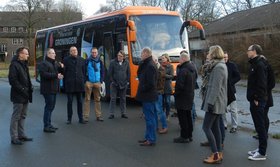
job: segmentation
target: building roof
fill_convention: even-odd
[[[280,26],[280,3],[273,3],[275,4],[271,4],[258,7],[242,11],[232,13],[215,21],[204,27],[206,34],[206,36],[219,34],[223,34],[239,32],[243,32],[255,30],[260,29],[267,27],[271,27]],[[190,38],[195,38],[199,37],[199,32],[197,31],[192,31],[189,35]]]

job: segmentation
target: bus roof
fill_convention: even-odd
[[[166,11],[159,7],[143,6],[129,6],[117,11],[101,13],[96,15],[93,15],[83,20],[65,24],[53,27],[47,28],[40,30],[36,31],[38,32],[47,30],[52,29],[54,29],[66,26],[71,25],[82,23],[89,22],[93,20],[96,20],[112,16],[119,15],[123,14],[128,16],[133,15],[168,15],[179,16],[178,12],[172,11]]]

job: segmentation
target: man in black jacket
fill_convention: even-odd
[[[72,108],[73,96],[76,96],[77,102],[77,111],[79,119],[79,123],[83,124],[87,123],[83,120],[82,98],[82,94],[85,90],[84,86],[85,80],[85,63],[84,59],[79,56],[77,48],[73,45],[70,49],[70,56],[69,56],[64,59],[64,63],[65,91],[67,94],[68,101],[67,102],[67,114],[68,118],[67,120],[67,124],[71,124],[72,120],[73,111]]]
[[[247,90],[247,99],[250,103],[250,110],[256,131],[257,131],[259,138],[259,146],[257,149],[248,152],[249,156],[248,159],[253,160],[266,160],[267,138],[267,133],[265,127],[265,118],[264,109],[266,105],[267,101],[267,70],[266,66],[262,60],[261,59],[260,55],[262,51],[262,48],[258,45],[254,44],[249,47],[247,53],[249,60],[250,65],[248,77]]]
[[[227,109],[231,114],[231,126],[230,133],[235,133],[237,130],[238,122],[238,118],[236,98],[235,94],[236,92],[235,84],[241,79],[239,71],[236,64],[235,63],[228,60],[228,56],[227,52],[224,52],[224,60],[225,60],[228,71],[228,84],[227,89],[228,89],[227,93],[228,97],[228,105]],[[227,123],[226,114],[223,114],[223,120],[225,127],[227,127]]]
[[[143,48],[141,54],[141,58],[142,62],[140,64],[138,68],[137,75],[138,75],[139,83],[136,98],[138,101],[142,102],[143,108],[143,112],[145,116],[146,126],[145,139],[143,140],[139,140],[140,146],[151,146],[155,145],[156,141],[156,119],[155,121],[156,115],[156,111],[155,107],[158,96],[157,93],[157,69],[154,62],[153,62],[151,49],[146,47],[147,48]]]
[[[43,95],[45,100],[44,115],[43,120],[44,124],[44,128],[43,131],[47,133],[54,133],[58,128],[53,126],[51,123],[51,119],[52,111],[54,110],[56,101],[56,95],[59,90],[59,82],[63,77],[64,76],[60,73],[62,72],[63,64],[56,62],[55,59],[56,55],[54,49],[50,48],[47,51],[47,55],[45,59],[40,65],[39,69],[41,81],[40,82],[40,91],[42,95]]]
[[[177,110],[179,123],[181,129],[180,133],[180,137],[174,138],[174,143],[187,143],[192,141],[192,134],[193,130],[192,115],[191,111],[192,109],[194,97],[194,92],[196,81],[196,71],[195,67],[190,61],[190,57],[188,53],[183,51],[180,55],[179,63],[180,63],[177,67],[177,73],[175,89],[174,97],[175,99],[175,106]]]
[[[111,95],[110,103],[109,107],[110,113],[109,119],[114,119],[114,113],[116,106],[116,102],[117,94],[119,94],[120,100],[121,117],[126,119],[128,118],[126,112],[126,92],[130,77],[130,70],[129,63],[125,58],[125,54],[123,50],[120,50],[118,53],[116,58],[111,61],[109,68],[110,82],[111,80],[110,89],[110,97]]]
[[[9,68],[9,75],[8,75],[10,86],[11,84],[11,100],[13,103],[13,113],[11,118],[10,131],[11,139],[11,143],[15,145],[22,145],[24,141],[32,141],[33,139],[26,136],[24,132],[24,122],[27,114],[28,104],[32,102],[32,93],[33,91],[29,73],[29,70],[27,65],[27,61],[29,56],[29,52],[28,48],[24,47],[21,47],[16,50],[16,56],[13,57],[11,64]]]

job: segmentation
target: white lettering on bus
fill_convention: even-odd
[[[76,44],[77,42],[77,37],[67,37],[69,38],[65,38],[57,39],[55,41],[55,46],[67,45]]]

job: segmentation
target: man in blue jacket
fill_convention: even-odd
[[[90,105],[91,95],[93,91],[94,99],[94,108],[97,122],[98,121],[104,121],[102,117],[101,108],[101,101],[100,103],[101,96],[100,94],[101,84],[103,81],[103,77],[104,69],[103,64],[98,55],[98,49],[94,46],[91,51],[91,55],[86,61],[86,74],[85,93],[84,111],[83,119],[87,122],[89,121]]]

